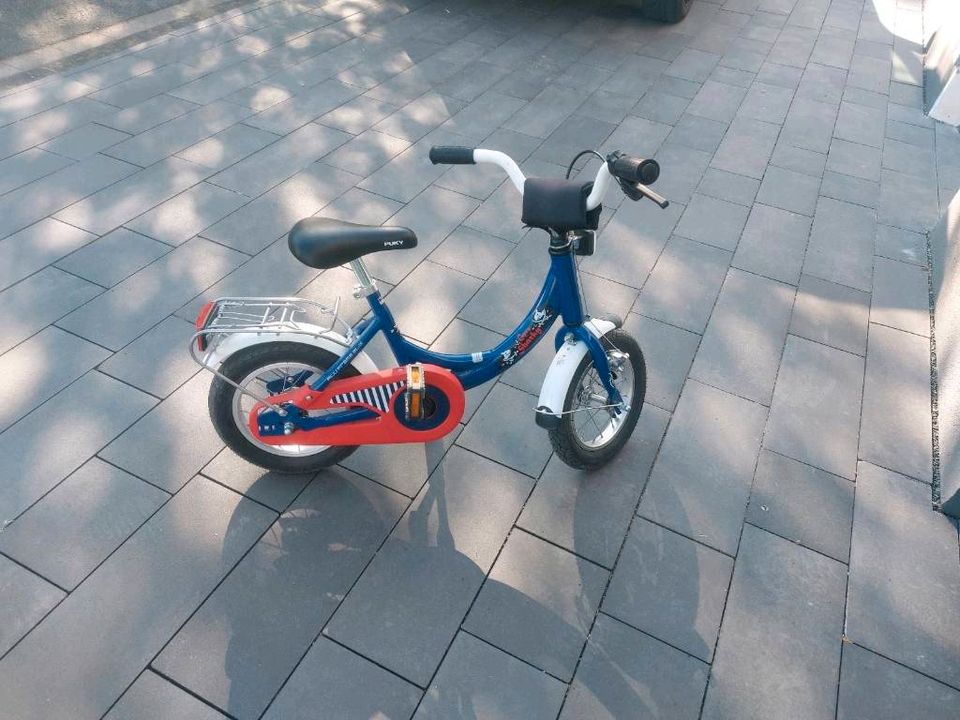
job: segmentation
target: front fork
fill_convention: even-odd
[[[600,339],[590,332],[584,324],[573,328],[568,328],[565,332],[573,335],[576,339],[584,342],[590,354],[599,377],[608,395],[608,404],[615,406],[622,406],[623,399],[620,393],[613,383],[610,364],[605,350]],[[620,412],[625,408],[615,407],[615,412]],[[558,334],[558,347],[562,339]]]

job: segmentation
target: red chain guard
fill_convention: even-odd
[[[418,429],[404,424],[405,406],[406,367],[400,367],[333,381],[323,390],[318,392],[306,386],[269,397],[274,405],[291,403],[305,410],[366,408],[378,416],[311,430],[295,430],[291,435],[260,435],[257,420],[260,412],[270,407],[258,402],[249,413],[248,426],[254,437],[265,443],[273,445],[349,445],[421,443],[439,439],[454,429],[462,417],[465,405],[465,396],[463,388],[456,376],[449,370],[434,365],[423,364],[427,392],[440,392],[446,399],[448,406],[446,417],[433,427]]]

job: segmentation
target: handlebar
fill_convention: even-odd
[[[598,171],[591,191],[586,201],[586,208],[589,212],[599,206],[608,188],[611,179],[616,179],[624,193],[635,201],[645,196],[662,208],[669,206],[669,201],[646,186],[659,178],[660,167],[656,160],[637,158],[616,151],[609,155]],[[518,192],[523,195],[526,177],[514,160],[504,153],[487,149],[458,146],[433,146],[428,154],[432,164],[468,164],[485,163],[498,165],[506,172]]]

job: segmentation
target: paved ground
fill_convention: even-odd
[[[4,718],[404,718],[954,718],[960,703],[960,562],[956,524],[932,511],[925,232],[960,184],[960,137],[921,115],[918,3],[901,0],[699,0],[685,23],[663,28],[601,3],[265,1],[0,96],[0,447],[0,705]],[[580,147],[619,148],[660,158],[669,211],[644,203],[613,204],[597,255],[583,262],[585,289],[594,311],[620,313],[642,342],[650,371],[647,407],[622,457],[591,476],[563,467],[533,420],[534,394],[550,354],[547,343],[494,386],[473,390],[463,431],[435,447],[364,448],[339,468],[315,477],[271,477],[225,452],[206,418],[207,375],[197,374],[184,348],[202,299],[245,292],[345,298],[346,313],[357,317],[348,272],[304,269],[289,257],[282,237],[293,222],[311,213],[415,228],[420,246],[370,261],[404,328],[418,340],[445,349],[491,346],[523,313],[547,259],[543,236],[521,232],[517,196],[494,170],[430,166],[426,149],[446,142],[508,150],[532,174],[555,174]]]
[[[16,55],[85,33],[104,29],[118,22],[143,15],[176,4],[175,0],[0,0],[0,58]],[[216,0],[210,0],[212,6]]]

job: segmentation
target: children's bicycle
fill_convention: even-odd
[[[546,374],[535,410],[536,423],[548,431],[555,453],[570,466],[593,469],[607,463],[627,441],[638,420],[645,396],[646,374],[642,350],[614,316],[590,317],[585,313],[575,257],[594,254],[602,198],[614,180],[632,201],[645,197],[665,208],[669,202],[647,187],[660,176],[657,162],[614,152],[605,157],[589,149],[575,157],[564,179],[526,178],[516,163],[503,152],[462,147],[433,147],[429,157],[434,164],[491,163],[500,166],[523,197],[522,223],[548,232],[550,267],[532,308],[511,334],[493,349],[463,354],[444,354],[425,349],[404,338],[362,259],[369,253],[415,248],[418,237],[408,228],[367,226],[318,216],[299,221],[289,233],[289,250],[303,264],[322,270],[348,264],[357,277],[356,298],[366,297],[371,312],[352,327],[339,318],[339,300],[332,308],[304,298],[225,297],[202,306],[190,347],[193,359],[216,375],[209,392],[210,418],[223,441],[240,456],[260,466],[282,472],[312,472],[341,461],[360,445],[433,442],[453,430],[464,414],[465,391],[497,377],[528,354],[560,317],[562,325],[555,337],[556,354]],[[363,350],[374,336],[382,331],[398,365],[381,371]],[[577,159],[591,152],[603,161],[593,182],[568,179]]]

